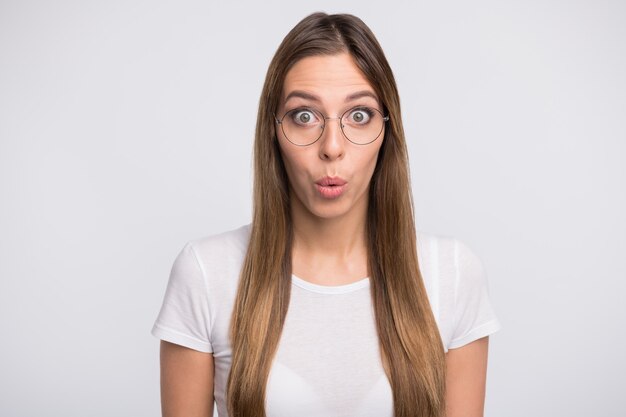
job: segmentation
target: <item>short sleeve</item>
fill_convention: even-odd
[[[454,330],[448,349],[462,346],[500,330],[501,325],[493,309],[490,301],[487,277],[485,269],[481,260],[467,245],[455,238],[455,258],[456,272],[454,304]]]
[[[169,278],[161,309],[151,331],[152,335],[160,339],[199,351],[208,353],[213,352],[210,336],[210,312],[208,300],[208,290],[204,272],[191,243],[187,243],[174,261]]]

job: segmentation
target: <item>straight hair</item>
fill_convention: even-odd
[[[231,321],[232,363],[227,386],[228,411],[231,417],[265,417],[265,396],[268,377],[281,335],[290,299],[293,231],[290,210],[289,182],[279,150],[273,115],[278,107],[286,74],[295,63],[306,57],[348,53],[369,82],[383,104],[384,113],[390,116],[369,187],[367,221],[367,252],[371,283],[371,294],[383,368],[392,388],[395,417],[443,417],[445,410],[445,357],[442,340],[429,302],[418,264],[417,248],[407,149],[402,123],[399,97],[394,76],[380,45],[366,24],[354,15],[314,13],[301,20],[286,36],[277,50],[268,68],[258,109],[254,148],[253,217],[248,248],[243,264]]]

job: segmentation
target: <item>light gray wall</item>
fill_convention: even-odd
[[[299,2],[223,2],[130,0],[122,1],[1,1],[0,6],[0,335],[0,416],[154,416],[159,414],[158,341],[148,334],[159,308],[173,259],[187,240],[233,228],[251,220],[251,145],[260,90],[269,60],[284,35],[301,18],[313,11],[349,12],[360,16],[376,33],[397,76],[410,151],[418,228],[429,232],[455,236],[470,244],[486,265],[493,304],[504,328],[491,338],[486,413],[487,417],[626,416],[623,397],[626,255],[626,122],[626,5],[619,1],[331,2]]]

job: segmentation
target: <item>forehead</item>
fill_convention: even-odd
[[[303,91],[319,97],[323,100],[343,100],[347,96],[357,91],[369,91],[375,94],[374,90],[362,72],[357,66],[350,54],[346,53],[333,55],[310,56],[299,60],[288,72],[284,81],[281,100],[283,104],[288,94],[296,90]]]

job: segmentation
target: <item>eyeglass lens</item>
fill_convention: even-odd
[[[301,107],[292,110],[286,113],[281,121],[282,130],[287,139],[291,142],[297,145],[305,145],[312,144],[320,138],[327,122],[326,119],[335,119],[326,117],[316,109]],[[340,120],[343,133],[347,139],[356,144],[367,144],[372,142],[378,138],[382,132],[384,125],[385,119],[380,111],[374,108],[364,106],[360,106],[348,110],[342,115]]]

